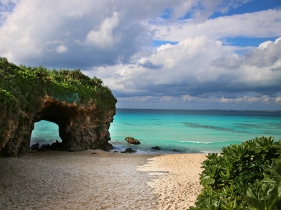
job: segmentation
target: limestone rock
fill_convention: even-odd
[[[156,147],[153,147],[150,149],[155,150],[160,150],[162,149],[158,146],[154,146]]]
[[[122,153],[135,153],[137,151],[131,148],[127,148],[126,150],[121,152]]]
[[[136,144],[134,145],[140,144],[139,140],[136,139],[132,137],[126,137],[125,139],[128,143],[129,144]]]
[[[84,75],[78,70],[69,71],[71,70],[50,71],[42,67],[36,68],[17,66],[0,57],[0,156],[12,156],[16,157],[27,153],[30,149],[30,138],[35,122],[42,120],[46,120],[57,124],[59,128],[59,134],[62,141],[61,146],[63,150],[72,151],[79,151],[89,149],[99,149],[110,150],[113,146],[107,142],[110,140],[109,128],[116,111],[115,105],[117,101],[108,88],[102,85],[102,81],[96,77],[92,79]]]

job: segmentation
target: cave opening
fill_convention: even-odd
[[[71,129],[72,121],[76,116],[75,111],[77,110],[77,106],[64,103],[54,99],[45,100],[42,109],[34,116],[34,128],[31,136],[31,149],[38,149],[38,144],[34,148],[32,145],[39,143],[39,146],[46,145],[47,143],[47,148],[45,147],[42,149],[61,150],[71,150],[70,148],[73,132]],[[39,124],[40,130],[39,135],[37,135],[36,131]],[[50,148],[49,145],[54,145],[52,144],[57,144]],[[34,139],[38,139],[36,143]],[[42,143],[38,142],[39,139]]]
[[[59,126],[55,123],[45,120],[41,120],[39,121],[34,123],[34,128],[31,135],[30,142],[30,147],[34,146],[39,144],[39,148],[40,147],[44,145],[51,145],[56,142],[62,143],[62,140],[59,135]]]

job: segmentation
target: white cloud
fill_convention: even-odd
[[[188,12],[195,14],[198,8],[204,8],[197,17],[209,17],[205,13],[210,14],[218,9],[218,6],[222,5],[227,8],[221,1],[215,1],[211,3],[201,0],[190,1],[182,0],[164,0],[122,1],[114,2],[110,0],[99,1],[97,0],[84,0],[80,2],[74,0],[70,0],[66,2],[62,0],[51,0],[47,1],[33,0],[16,0],[10,1],[4,0],[5,5],[16,4],[13,13],[9,12],[2,21],[4,25],[0,28],[1,43],[0,48],[0,54],[9,55],[13,62],[22,63],[33,62],[38,65],[31,57],[35,57],[44,64],[45,60],[57,62],[56,59],[50,59],[50,49],[46,48],[46,43],[55,40],[59,40],[63,42],[69,53],[73,54],[82,52],[94,54],[100,52],[99,50],[90,48],[85,49],[81,44],[85,40],[87,44],[103,49],[110,45],[110,51],[107,55],[108,59],[95,58],[100,60],[92,65],[102,64],[107,65],[106,62],[110,62],[114,64],[121,59],[128,61],[129,57],[132,56],[140,50],[143,44],[151,41],[154,32],[150,31],[150,23],[158,19],[162,11],[167,8],[172,8],[172,12],[170,22],[171,24],[179,18],[183,17]],[[238,1],[230,0],[227,5],[230,6]],[[67,55],[72,61],[76,56]],[[126,52],[123,51],[115,52],[120,49],[125,49]],[[172,25],[173,32],[176,28]],[[113,50],[112,46],[117,44]],[[88,60],[91,57],[86,56]],[[92,63],[88,61],[86,63]]]
[[[67,47],[66,47],[63,45],[59,45],[56,50],[58,53],[63,53],[67,51],[68,50]]]
[[[226,16],[213,19],[208,19],[201,23],[197,23],[192,20],[193,19],[183,20],[176,23],[158,25],[154,25],[153,28],[156,32],[156,36],[158,40],[181,41],[188,37],[195,37],[200,36],[203,34],[208,34],[209,37],[213,39],[220,39],[222,38],[242,36],[247,37],[276,37],[281,36],[281,30],[278,29],[281,28],[281,10],[267,10],[251,13],[239,14],[230,16]]]
[[[126,90],[134,86],[135,89],[143,89],[144,86],[148,85],[148,87],[155,85],[157,86],[173,84],[180,84],[188,81],[193,83],[192,81],[206,82],[211,81],[216,81],[219,74],[219,72],[213,72],[212,69],[208,70],[207,68],[214,58],[222,56],[224,52],[228,50],[228,47],[222,48],[221,42],[209,40],[206,36],[204,36],[193,39],[187,39],[176,45],[164,45],[158,48],[153,54],[146,58],[142,57],[138,63],[125,66],[120,66],[114,73],[122,76],[118,79],[112,80],[109,77],[110,82],[113,86],[112,81],[117,83],[121,82]],[[161,66],[161,69],[153,68],[146,68],[137,64],[139,63],[143,63],[143,60],[148,61],[148,60],[156,66]],[[101,74],[106,73],[101,77],[109,76],[107,69],[101,72]],[[138,81],[142,78],[142,82],[131,82],[134,81]]]
[[[140,97],[145,97],[149,96],[149,100],[202,102],[207,103],[213,102],[228,103],[268,103],[279,102],[277,98],[276,92],[280,91],[280,87],[281,75],[279,70],[273,70],[271,68],[277,69],[281,67],[281,55],[277,53],[281,48],[281,41],[278,39],[262,49],[258,47],[244,55],[238,55],[227,46],[223,46],[220,41],[210,40],[207,36],[203,36],[192,39],[187,39],[176,45],[165,45],[158,47],[156,51],[149,56],[139,58],[135,64],[125,65],[120,65],[113,69],[109,67],[92,72],[104,79],[105,84],[118,93],[117,96],[124,97],[134,94]],[[145,66],[139,64],[145,61],[149,61],[155,65],[162,67],[157,69],[150,65]],[[258,59],[253,59],[258,55]]]
[[[120,62],[127,63],[155,38],[180,41],[205,35],[214,40],[227,36],[263,36],[280,34],[280,10],[271,10],[241,15],[227,16],[210,20],[205,20],[215,11],[223,12],[231,8],[241,4],[245,1],[214,1],[210,2],[205,0],[188,1],[184,0],[166,0],[122,1],[114,2],[110,0],[99,1],[95,0],[84,0],[80,2],[73,0],[68,1],[58,0],[41,1],[37,0],[3,1],[8,4],[10,2],[17,5],[7,17],[0,28],[0,53],[13,62],[31,65],[41,65],[80,68],[90,68],[91,66],[114,65]],[[161,13],[167,8],[171,8],[171,19],[164,19],[158,24],[151,27],[151,23],[156,23]],[[55,50],[61,52],[58,46],[48,44],[56,40],[68,50],[58,56],[51,53]],[[194,18],[188,20],[177,21],[188,13]],[[153,37],[155,32],[157,36]]]
[[[268,45],[272,43],[272,41],[267,41],[262,43],[258,46],[260,49],[264,49],[267,48]]]
[[[195,97],[193,97],[188,94],[186,95],[182,95],[182,100],[185,101],[191,101],[195,99]]]
[[[58,66],[66,68],[88,68],[92,66],[113,65],[119,62],[129,62],[130,58],[140,51],[144,45],[152,41],[152,34],[147,23],[150,16],[154,17],[160,14],[165,5],[160,5],[161,0],[153,2],[157,8],[146,10],[147,6],[147,2],[136,2],[136,5],[131,2],[113,2],[109,0],[100,1],[84,0],[80,2],[72,0],[66,2],[62,0],[51,0],[47,1],[33,0],[22,0],[17,4],[12,13],[9,14],[0,28],[0,54],[5,56],[11,61],[17,63],[23,63],[27,65],[33,65]],[[52,53],[53,51],[62,52],[60,45],[64,46],[67,51],[58,55]],[[55,41],[59,44],[58,46],[51,43]],[[136,6],[139,10],[134,10]]]
[[[109,17],[102,21],[100,28],[98,31],[92,30],[87,34],[86,40],[86,44],[97,46],[101,48],[104,48],[109,47],[115,44],[119,41],[119,39],[118,35],[113,33],[113,30],[117,27],[119,22],[118,17],[118,13],[116,12],[114,12],[112,16],[113,17]]]
[[[161,98],[160,96],[160,101],[171,101],[175,99],[171,96],[162,96]]]
[[[268,41],[260,44],[258,48],[248,48],[247,54],[238,54],[234,51],[238,48],[223,43],[223,39],[239,37],[248,37],[269,38],[281,36],[281,13],[279,9],[227,16],[227,11],[244,3],[248,0],[217,0],[213,1],[205,0],[148,0],[138,1],[86,0],[78,1],[50,0],[46,1],[34,0],[9,1],[5,0],[8,9],[0,13],[4,18],[0,18],[0,54],[15,63],[35,66],[42,65],[53,68],[82,68],[87,75],[100,77],[113,91],[116,96],[122,101],[134,101],[147,102],[156,101],[169,102],[234,103],[280,103],[280,95],[276,94],[280,89],[281,71],[281,61],[280,57],[281,45],[281,37],[274,42]],[[150,45],[156,39],[179,42],[175,45],[167,44],[154,48]],[[218,18],[208,19],[215,12],[226,14]],[[170,18],[166,19],[159,16],[169,9]],[[191,18],[184,20],[180,19],[186,15]]]
[[[223,104],[223,107],[237,108],[242,109],[240,108],[246,105],[250,106],[257,107],[261,106],[262,104],[266,105],[275,104],[280,106],[281,101],[280,97],[275,98],[267,95],[262,95],[250,96],[252,94],[248,95],[238,95],[234,98],[225,98],[224,96],[220,97],[210,97],[204,98],[196,97],[185,95],[181,97],[171,96],[164,96],[160,97],[154,96],[145,96],[123,97],[118,97],[118,102],[124,104],[133,102],[142,103],[149,103],[150,105],[154,105],[159,108],[163,104],[171,103],[175,106],[176,104],[180,108],[187,108],[200,109],[202,106],[202,104],[209,105],[209,109],[215,108],[219,104]],[[247,92],[243,94],[248,94]],[[137,104],[134,105],[137,106]]]

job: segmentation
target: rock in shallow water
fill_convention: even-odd
[[[132,137],[126,137],[125,139],[128,143],[129,144],[136,144],[134,145],[140,144],[139,140],[136,139]]]
[[[137,151],[131,148],[127,148],[126,150],[121,152],[122,153],[135,153]]]
[[[150,149],[155,150],[160,150],[162,149],[158,146],[154,146],[156,147],[153,147]]]

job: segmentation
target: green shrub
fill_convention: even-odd
[[[0,87],[0,102],[4,104],[8,107],[10,107],[11,110],[15,110],[18,104],[18,100],[16,99],[14,95],[13,95],[9,92],[5,90]]]
[[[273,138],[261,137],[250,140],[238,145],[232,145],[223,148],[221,154],[213,153],[207,155],[207,159],[202,164],[203,171],[200,177],[200,183],[204,188],[198,197],[194,207],[190,207],[190,210],[211,210],[244,209],[273,210],[281,209],[281,156],[281,140],[275,143]]]

